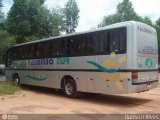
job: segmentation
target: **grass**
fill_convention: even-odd
[[[13,83],[9,81],[2,81],[4,82],[0,82],[0,95],[5,95],[3,94],[8,95],[10,95],[15,93],[15,92],[20,90],[20,87],[18,86],[13,85]]]

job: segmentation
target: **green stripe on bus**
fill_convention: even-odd
[[[101,65],[93,61],[88,61],[86,62],[94,66],[100,70],[104,72],[111,73],[119,72],[117,71],[120,69],[109,69],[105,67],[104,67]]]
[[[39,81],[43,81],[47,80],[47,77],[36,77],[28,75],[27,76],[23,76],[32,80]]]

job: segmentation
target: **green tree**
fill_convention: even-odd
[[[28,16],[29,3],[28,0],[14,0],[14,2],[8,14],[7,21],[7,28],[8,32],[16,36],[16,42],[19,43],[26,41],[24,39],[25,36],[29,36],[29,35],[31,31],[31,24],[29,20],[27,20],[31,17],[29,16]],[[32,14],[34,11],[30,13],[29,14]]]
[[[76,0],[69,0],[66,4],[64,9],[65,21],[65,25],[66,33],[69,34],[67,33],[71,33],[75,32],[75,28],[76,29],[78,25],[79,15],[79,10],[78,6],[76,2]]]
[[[15,40],[14,36],[12,36],[5,30],[1,30],[0,28],[0,63],[2,63],[2,56],[10,46],[15,44]]]
[[[58,21],[54,21],[52,20],[53,18],[52,13],[42,4],[46,1],[44,0],[14,0],[13,6],[11,8],[8,15],[7,21],[6,23],[8,32],[16,36],[16,42],[19,43],[30,41],[47,37],[54,35],[52,32],[54,32],[52,24]]]
[[[137,20],[136,18],[137,21],[145,23],[153,27],[155,27],[155,26],[149,17],[145,16],[144,18],[140,16],[137,15]]]
[[[2,53],[6,51],[6,49],[8,49],[11,45],[15,44],[15,41],[14,36],[10,36],[10,34],[5,30],[0,30],[0,41],[1,45],[0,49],[0,53]]]
[[[144,17],[144,21],[143,22],[149,25],[154,27],[154,26],[150,18],[148,17]]]
[[[2,11],[2,6],[3,8],[2,1],[3,0],[0,0],[0,63],[2,63],[2,56],[11,45],[15,44],[15,40],[13,35],[12,37],[4,28],[6,28],[4,26],[5,20],[4,13]]]
[[[61,30],[62,32],[65,31],[65,18],[64,20],[65,17],[63,11],[63,9],[59,7],[55,8],[54,8],[51,13],[51,25],[50,23],[51,27],[51,32],[50,30],[51,36],[57,36],[61,34]]]
[[[160,27],[160,17],[156,22],[156,25],[159,29]]]
[[[149,25],[154,27],[154,25],[149,17],[144,17],[144,18],[138,15],[134,10],[132,3],[128,0],[123,0],[123,2],[122,2],[117,5],[117,9],[115,14],[107,15],[109,16],[104,16],[103,20],[98,26],[98,27],[102,27],[107,25],[120,22],[132,20],[143,22]]]
[[[0,0],[0,27],[4,21],[4,13],[2,11],[2,6],[3,8],[2,1],[3,0]]]
[[[157,32],[158,42],[159,52],[160,50],[160,17],[156,22],[156,26],[155,24]],[[160,57],[160,56],[159,55],[159,57]]]
[[[112,14],[104,17],[103,20],[99,25],[99,27],[105,26],[111,24],[119,22],[127,21],[131,20],[135,20],[139,19],[139,18],[135,11],[134,10],[134,9],[131,2],[128,0],[122,0],[124,1],[118,4],[116,9],[117,9],[115,14]]]
[[[2,0],[0,0],[0,8],[4,7],[3,6],[2,4]]]
[[[123,0],[123,2],[118,4],[117,7],[117,14],[118,16],[120,21],[125,21],[134,20],[138,17],[137,16],[134,10],[132,3],[128,0]]]
[[[40,4],[43,5],[45,1],[46,0],[40,0]]]
[[[102,27],[108,25],[116,23],[120,21],[119,15],[115,14],[110,14],[112,15],[104,16],[103,20],[98,26],[98,27]]]

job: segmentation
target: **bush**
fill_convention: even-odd
[[[0,82],[0,95],[3,94],[7,94],[8,95],[16,93],[15,92],[20,90],[20,87],[18,86],[12,85],[14,84],[9,81],[2,81],[4,82]]]

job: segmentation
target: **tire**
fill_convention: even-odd
[[[18,75],[14,75],[13,78],[13,84],[17,86],[21,85],[20,84],[20,79]]]
[[[64,95],[69,98],[76,98],[77,96],[77,89],[75,81],[72,79],[67,79],[64,83]]]

